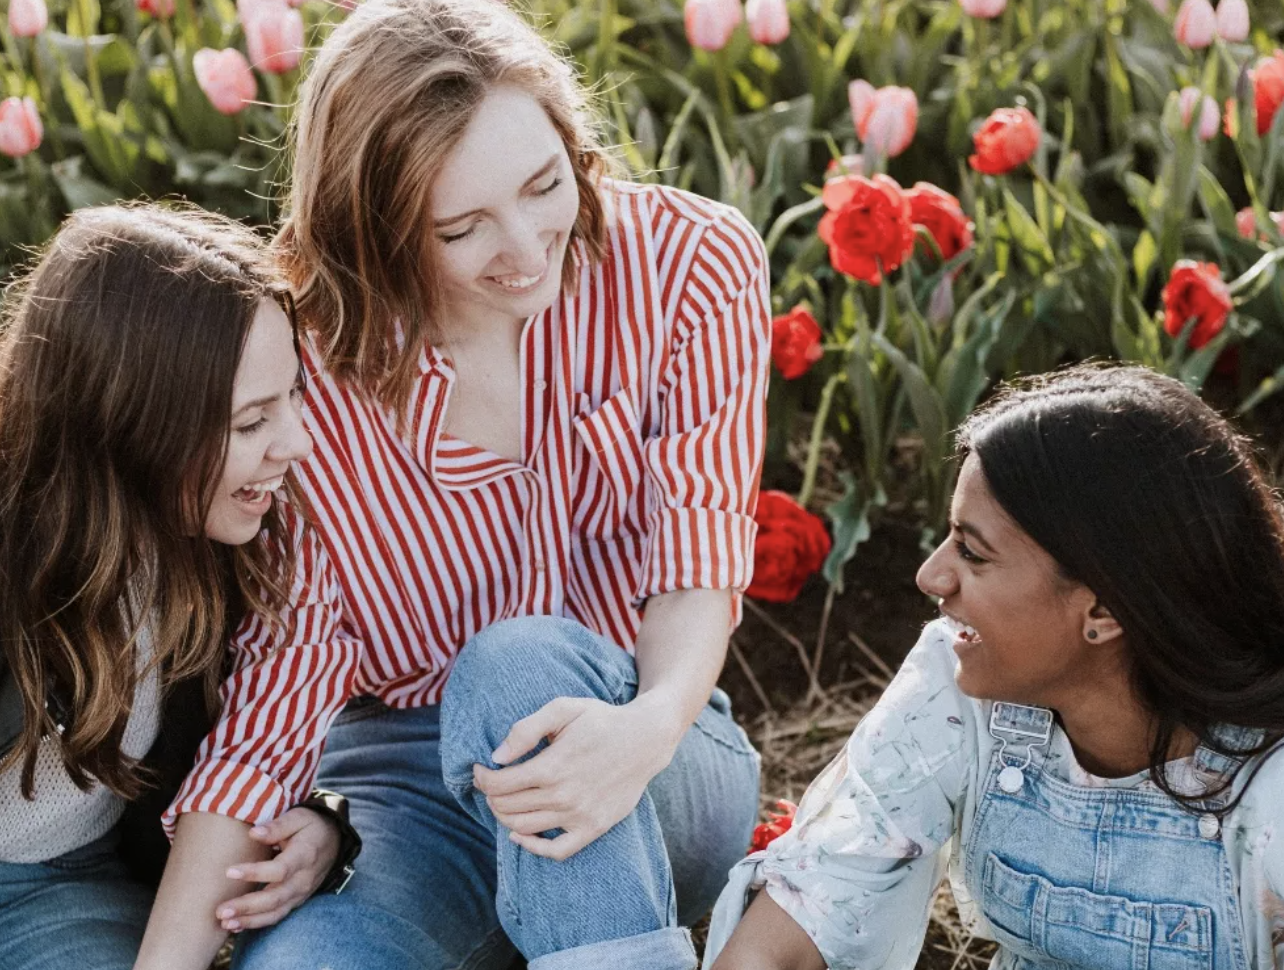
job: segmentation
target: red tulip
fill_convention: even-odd
[[[755,827],[749,852],[755,852],[764,849],[773,841],[791,829],[797,810],[797,804],[782,799],[775,802],[779,813],[769,813],[769,820]]]
[[[796,598],[808,578],[821,567],[831,548],[831,540],[821,519],[804,509],[788,494],[777,491],[762,491],[759,496],[754,516],[758,529],[755,545],[753,578],[745,593],[749,596],[769,602],[789,602]]]
[[[740,0],[686,0],[684,7],[684,24],[688,40],[692,46],[709,51],[717,51],[726,46],[743,16]]]
[[[789,14],[785,0],[748,0],[744,11],[750,36],[757,43],[771,45],[781,43],[789,36],[790,30]]]
[[[1222,278],[1218,265],[1211,263],[1202,263],[1192,260],[1180,260],[1174,266],[1168,282],[1162,292],[1164,329],[1170,336],[1177,337],[1192,317],[1197,321],[1188,339],[1188,346],[1193,350],[1203,347],[1223,329],[1233,305],[1229,290]]]
[[[1028,161],[1035,153],[1042,135],[1040,125],[1032,113],[1024,107],[999,109],[992,113],[973,137],[975,153],[969,157],[969,165],[975,170],[984,174],[999,175],[1009,172]]]
[[[22,98],[10,97],[0,103],[0,154],[15,158],[26,156],[37,149],[43,140],[43,126],[34,100],[29,97]]]
[[[163,19],[168,18],[174,15],[176,8],[176,0],[136,0],[136,8],[141,12],[148,14],[154,18]]]
[[[831,264],[837,271],[877,286],[883,274],[895,270],[912,254],[915,238],[909,202],[898,183],[886,175],[879,174],[869,179],[859,175],[828,179],[823,189],[822,198],[827,211],[819,223],[818,234],[828,247]]]
[[[198,84],[217,111],[231,116],[242,110],[246,103],[253,99],[257,90],[254,76],[247,61],[240,51],[234,48],[219,50],[204,48],[193,56],[193,68]]]
[[[1202,49],[1211,45],[1217,31],[1217,18],[1213,7],[1209,0],[1184,0],[1178,12],[1174,26],[1174,35],[1178,42],[1193,49]]]
[[[44,0],[9,0],[8,21],[11,33],[16,37],[34,37],[44,30],[48,22],[48,11]]]
[[[823,355],[822,332],[812,313],[804,307],[798,305],[786,314],[772,319],[771,357],[777,369],[787,381],[804,375]]]

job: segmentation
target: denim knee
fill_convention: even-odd
[[[471,786],[474,763],[491,765],[490,756],[515,723],[558,697],[594,697],[613,704],[627,703],[636,691],[636,669],[626,651],[571,619],[547,616],[535,616],[499,621],[472,637],[457,655],[441,701],[441,742],[443,778],[456,795]]]

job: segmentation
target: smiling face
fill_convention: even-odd
[[[951,508],[951,532],[919,570],[916,581],[922,591],[939,599],[941,611],[956,626],[954,648],[960,662],[955,676],[961,691],[971,696],[1061,709],[1080,693],[1100,688],[1103,676],[1116,676],[1116,652],[1105,643],[1117,639],[1116,627],[1088,588],[1062,577],[1054,560],[1009,517],[990,492],[978,457],[970,453],[962,465]],[[1095,640],[1086,639],[1089,629],[1098,635]]]
[[[299,362],[288,317],[274,301],[262,300],[245,342],[235,378],[227,448],[219,480],[203,527],[206,537],[233,546],[252,540],[262,528],[262,519],[271,506],[274,491],[280,487],[292,462],[307,458],[313,443],[301,420],[302,388],[299,382]]]
[[[579,211],[580,199],[564,143],[542,107],[529,95],[513,87],[497,87],[486,96],[459,142],[447,158],[431,192],[432,231],[437,235],[437,274],[444,292],[443,327],[452,334],[468,333],[471,325],[501,318],[518,322],[549,307],[560,292],[562,267],[570,235]]]

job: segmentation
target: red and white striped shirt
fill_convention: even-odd
[[[330,721],[351,694],[374,694],[395,709],[438,703],[456,652],[476,633],[498,620],[527,615],[567,616],[631,650],[640,626],[639,606],[650,596],[684,588],[743,589],[750,581],[756,528],[753,519],[765,439],[765,403],[770,347],[769,279],[765,251],[755,231],[736,210],[675,189],[606,181],[603,189],[610,229],[607,255],[596,265],[584,265],[575,289],[526,322],[522,334],[522,461],[511,461],[442,432],[442,419],[454,377],[450,361],[426,347],[403,423],[352,385],[338,383],[319,369],[315,354],[304,352],[309,370],[308,423],[316,448],[297,473],[316,520],[305,533],[291,606],[278,629],[250,617],[236,637],[237,669],[223,687],[224,712],[169,814],[203,810],[254,822],[274,817],[307,793]]]

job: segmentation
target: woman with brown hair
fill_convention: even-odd
[[[758,758],[715,686],[752,566],[770,340],[768,266],[761,241],[738,211],[682,191],[612,179],[572,68],[508,5],[490,0],[372,0],[355,10],[323,44],[301,89],[289,213],[279,239],[305,331],[314,455],[300,466],[300,481],[341,588],[342,627],[364,645],[352,691],[316,697],[310,716],[342,711],[329,735],[318,778],[347,795],[365,844],[362,870],[341,898],[314,898],[273,929],[242,940],[240,967],[388,968],[506,967],[518,949],[536,970],[579,967],[694,968],[697,959],[686,929],[711,905],[730,865],[745,852],[757,811]]]
[[[70,217],[28,277],[10,291],[0,346],[0,725],[6,725],[0,769],[0,963],[11,970],[131,967],[137,955],[154,890],[130,878],[117,852],[125,806],[157,785],[159,768],[144,759],[160,735],[166,698],[195,683],[213,711],[221,698],[234,715],[265,679],[274,679],[273,697],[305,692],[350,665],[326,630],[308,629],[283,608],[298,566],[317,552],[282,522],[278,493],[289,494],[291,465],[312,450],[300,416],[302,386],[289,297],[252,232],[230,221],[193,211],[134,206],[83,210]],[[226,719],[195,770],[216,760],[254,765],[276,796],[210,807],[183,820],[161,896],[163,913],[184,912],[187,939],[171,942],[175,959],[218,929],[213,911],[249,881],[275,884],[234,902],[268,919],[278,918],[317,888],[338,851],[334,828],[309,811],[281,812],[307,792],[317,752],[290,751],[288,758],[253,737],[225,744]],[[244,651],[228,659],[226,637],[245,614],[278,624],[285,646],[270,658]],[[197,897],[176,892],[185,868],[207,873]],[[241,837],[218,842],[202,834],[230,828]],[[245,859],[240,879],[228,879],[222,870]],[[269,826],[257,842],[247,834],[254,822]],[[272,863],[262,862],[273,843],[283,849]]]

